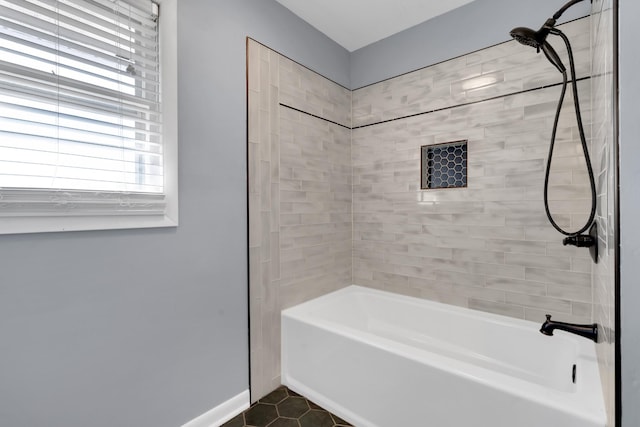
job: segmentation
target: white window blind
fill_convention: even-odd
[[[153,2],[141,0],[0,0],[0,216],[101,215],[164,214],[164,186],[157,7]]]

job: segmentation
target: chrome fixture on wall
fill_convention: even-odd
[[[563,240],[563,244],[590,248],[593,260],[597,263],[597,230],[594,221],[596,210],[596,195],[595,182],[584,131],[580,109],[578,96],[574,58],[570,42],[567,36],[561,31],[555,27],[556,22],[567,9],[584,0],[571,0],[560,9],[537,31],[524,27],[516,27],[509,33],[515,40],[524,45],[536,48],[538,52],[542,51],[550,62],[563,76],[563,85],[555,116],[546,167],[544,185],[544,204],[547,217],[554,228],[567,237]],[[552,46],[546,40],[549,35],[559,36],[564,42],[568,53],[576,117],[583,151],[586,163],[591,192],[591,209],[589,217],[584,226],[577,231],[571,232],[562,229],[554,220],[550,212],[548,198],[549,177],[559,118],[568,83],[567,70],[559,56]],[[582,234],[588,230],[589,234]]]

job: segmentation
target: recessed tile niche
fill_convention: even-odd
[[[462,188],[467,187],[467,140],[446,143],[433,145],[426,145],[421,147],[421,189],[427,189],[452,188]]]

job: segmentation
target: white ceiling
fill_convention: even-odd
[[[348,50],[353,51],[466,4],[474,0],[277,0],[282,5]]]

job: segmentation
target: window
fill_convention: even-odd
[[[162,1],[163,13],[159,14],[158,5],[148,0],[0,0],[0,233],[143,227],[177,225],[176,122],[176,105],[175,0]]]

